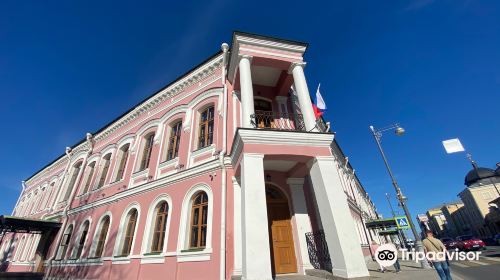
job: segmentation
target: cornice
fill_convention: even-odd
[[[115,132],[137,118],[149,112],[151,115],[151,109],[158,107],[161,103],[178,95],[191,86],[202,81],[211,76],[219,69],[221,68],[223,61],[223,55],[221,54],[214,58],[185,76],[173,84],[162,90],[147,100],[137,106],[131,111],[94,136],[95,143],[100,142],[106,139]],[[62,156],[49,166],[38,172],[34,175],[26,182],[28,186],[33,183],[37,184],[40,178],[42,178],[54,170],[58,168],[59,165],[67,163],[67,156]],[[77,154],[82,151],[86,151],[89,147],[87,142],[83,142],[72,149],[72,154]],[[209,83],[213,83],[212,79]],[[192,90],[197,92],[197,89]]]
[[[149,111],[168,99],[176,96],[192,85],[200,82],[211,75],[222,66],[222,54],[205,64],[177,82],[157,93],[157,94],[138,106],[133,110],[121,118],[104,130],[96,135],[94,136],[95,141],[101,141],[103,140],[115,131],[129,123],[143,114]]]

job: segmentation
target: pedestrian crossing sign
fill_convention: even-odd
[[[410,228],[408,220],[406,216],[402,216],[398,217],[395,217],[395,221],[398,229],[408,229]]]

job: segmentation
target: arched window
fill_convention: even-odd
[[[192,202],[191,212],[190,235],[190,248],[203,248],[206,246],[207,230],[208,204],[208,197],[205,192],[201,191],[194,195]]]
[[[107,153],[103,158],[102,168],[99,181],[98,180],[97,188],[101,188],[104,184],[109,170],[111,159],[111,153]]]
[[[57,259],[59,259],[60,260],[65,258],[70,241],[73,229],[73,225],[70,225],[66,230],[62,237],[61,242],[59,246]]]
[[[81,161],[73,166],[70,179],[66,189],[66,191],[61,201],[66,201],[69,197],[73,188],[74,187],[80,170],[82,163]]]
[[[82,226],[80,236],[78,240],[77,241],[76,247],[74,251],[74,259],[78,259],[81,257],[84,247],[85,243],[88,233],[90,223],[87,219]]]
[[[199,131],[199,135],[198,148],[202,148],[211,145],[213,142],[214,115],[214,108],[215,107],[211,106],[200,112]]]
[[[180,140],[182,128],[182,121],[178,121],[172,125],[168,142],[167,156],[167,160],[170,160],[175,158],[178,156],[178,152],[180,144]]]
[[[150,166],[149,165],[154,141],[155,133],[154,132],[147,134],[144,138],[144,143],[143,147],[142,154],[139,171],[141,171],[146,169]]]
[[[86,194],[89,190],[89,188],[91,184],[95,169],[96,161],[94,161],[87,166],[87,174],[85,183],[84,187],[81,192],[81,194]]]
[[[129,154],[129,152],[130,144],[127,144],[120,148],[119,153],[119,162],[115,180],[116,181],[122,180],[125,172],[125,169]]]
[[[100,258],[102,255],[104,251],[105,244],[109,228],[110,223],[110,219],[107,215],[101,222],[100,228],[97,239],[96,247],[94,255],[95,258]]]
[[[154,226],[153,236],[151,246],[151,253],[158,253],[162,252],[163,248],[163,244],[165,239],[165,234],[167,222],[168,214],[168,205],[166,201],[162,201],[157,205],[155,209],[154,222],[153,226]]]
[[[130,254],[134,238],[134,235],[137,221],[138,213],[136,209],[131,209],[133,210],[130,210],[127,216],[126,227],[124,234],[123,245],[122,244],[121,255],[123,256],[127,256]]]

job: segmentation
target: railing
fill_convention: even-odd
[[[301,114],[296,114],[284,113],[269,111],[257,111],[251,115],[252,124],[256,128],[263,128],[281,130],[296,130],[301,131],[305,130],[304,120]]]
[[[332,271],[332,265],[328,248],[325,238],[324,231],[320,230],[316,232],[310,232],[306,233],[306,239],[310,262],[312,266],[316,269],[320,269],[330,271]]]

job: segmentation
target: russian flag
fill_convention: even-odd
[[[320,84],[319,84],[316,92],[315,103],[314,105],[313,103],[313,108],[316,119],[317,119],[323,115],[327,108],[325,103],[320,92]]]

